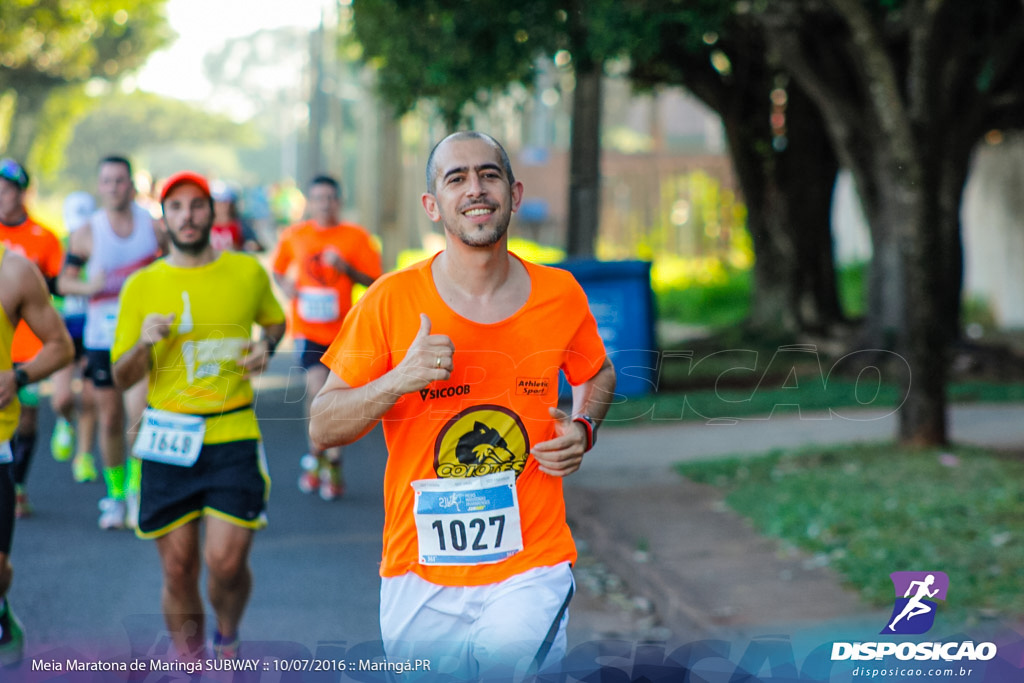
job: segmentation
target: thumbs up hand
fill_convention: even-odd
[[[393,371],[396,382],[395,390],[402,394],[418,391],[435,381],[444,381],[450,378],[453,365],[454,346],[449,336],[438,334],[431,334],[431,320],[426,314],[421,313],[419,328],[404,358]]]

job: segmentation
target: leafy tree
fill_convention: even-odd
[[[364,49],[364,59],[377,69],[380,93],[402,114],[424,98],[434,103],[451,129],[464,122],[469,105],[485,105],[493,95],[514,83],[532,87],[538,57],[564,50],[573,60],[575,77],[570,173],[568,252],[576,256],[593,255],[598,223],[601,77],[606,59],[622,49],[617,42],[623,34],[616,29],[619,4],[613,0],[598,0],[555,3],[548,0],[529,0],[512,5],[494,0],[424,0],[357,0],[353,3],[355,36]]]
[[[1018,67],[1024,57],[1024,8],[1018,0],[820,0],[767,0],[737,5],[751,21],[762,27],[768,44],[821,112],[837,155],[853,174],[871,232],[875,255],[870,274],[868,342],[903,352],[913,372],[902,379],[908,397],[900,412],[900,440],[913,445],[943,444],[948,438],[945,412],[949,349],[958,336],[963,272],[960,207],[972,150],[987,131],[995,127],[1019,127],[1024,121],[1024,73]]]
[[[0,95],[16,94],[6,137],[6,154],[26,159],[35,140],[48,98],[57,89],[82,84],[94,78],[110,80],[141,65],[150,53],[168,43],[171,37],[164,13],[165,0],[95,0],[76,2],[57,0],[3,0],[0,9]]]
[[[754,279],[749,325],[757,331],[790,334],[800,332],[831,333],[844,318],[838,301],[830,227],[831,201],[838,163],[827,138],[823,120],[803,91],[771,57],[759,28],[737,20],[730,3],[713,0],[672,0],[634,3],[639,19],[631,29],[637,35],[631,55],[633,79],[650,87],[666,84],[683,85],[721,116],[732,162],[748,209],[747,225],[755,248]]]
[[[237,124],[226,117],[209,113],[184,102],[147,93],[138,92],[130,94],[115,94],[102,99],[75,127],[73,137],[65,152],[66,167],[62,176],[76,188],[91,187],[95,184],[96,164],[101,157],[111,154],[124,154],[134,159],[147,150],[166,145],[212,144],[229,144],[239,149],[252,148],[260,145],[262,140],[250,125]],[[158,172],[165,172],[170,169],[152,169]]]

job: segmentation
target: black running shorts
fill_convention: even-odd
[[[9,463],[2,463],[0,467],[0,553],[9,555],[12,543],[15,519],[16,495],[12,472],[13,466]]]
[[[143,538],[155,538],[204,515],[212,515],[247,528],[257,529],[265,525],[264,511],[270,484],[262,444],[259,440],[243,440],[231,442],[204,445],[195,464],[191,468],[143,460],[142,468],[137,535]]]
[[[86,349],[86,366],[82,374],[92,382],[94,387],[101,388],[109,388],[114,386],[112,375],[112,368],[110,350]]]
[[[304,339],[299,339],[297,345],[296,344],[301,366],[305,371],[312,367],[320,365],[322,356],[329,347],[316,342]]]

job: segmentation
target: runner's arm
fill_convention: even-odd
[[[57,278],[57,290],[62,295],[92,296],[101,290],[103,285],[102,273],[97,273],[92,281],[82,281],[81,272],[90,258],[92,245],[92,234],[88,225],[75,231],[71,234],[65,264]]]
[[[359,387],[351,387],[331,371],[324,386],[313,400],[310,409],[309,435],[315,447],[321,450],[354,442],[370,431],[383,416],[401,397],[390,384],[386,375]]]
[[[368,287],[373,284],[376,278],[359,270],[346,262],[344,269],[346,276],[354,282],[363,286]]]
[[[42,342],[42,347],[32,360],[20,365],[31,383],[37,382],[69,363],[74,358],[74,346],[63,321],[51,304],[49,292],[41,273],[33,264],[22,257],[9,252],[4,259],[4,268],[11,268],[14,276],[11,280],[17,282],[22,294],[16,314]],[[9,403],[11,398],[5,390],[2,401],[3,405]]]
[[[294,299],[297,295],[295,283],[290,277],[282,273],[272,272],[274,281],[288,300]]]
[[[262,373],[269,365],[270,360],[286,331],[285,322],[261,326],[263,330],[262,338],[255,342],[250,343],[246,350],[245,357],[240,364],[246,376]]]
[[[589,380],[572,388],[573,404],[572,416],[589,415],[599,426],[605,417],[609,409],[614,393],[616,382],[616,373],[610,360],[606,357],[599,371]]]
[[[168,336],[175,317],[174,313],[165,315],[152,313],[143,318],[140,337],[133,346],[116,359],[112,367],[112,374],[115,385],[122,390],[130,388],[149,373],[152,363],[151,351],[154,344]]]
[[[420,328],[401,361],[393,368],[382,375],[358,387],[352,387],[332,371],[323,387],[311,404],[309,434],[315,447],[321,449],[352,443],[367,433],[405,394],[418,391],[433,382],[450,380],[454,346],[449,336],[431,333],[431,322],[425,314],[420,314]]]
[[[332,267],[341,272],[353,282],[368,288],[376,280],[376,276],[363,271],[353,265],[351,261],[343,256],[333,248],[330,248],[323,253],[325,257]]]
[[[579,469],[587,449],[587,427],[573,419],[577,416],[587,415],[599,426],[606,415],[613,396],[616,379],[615,370],[610,360],[606,357],[599,371],[590,379],[572,388],[573,402],[572,415],[567,414],[557,408],[550,408],[550,415],[558,421],[555,438],[536,444],[531,450],[531,454],[537,461],[542,471],[552,476],[563,477],[573,473]]]

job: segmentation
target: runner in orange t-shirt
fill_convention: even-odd
[[[7,159],[0,161],[0,242],[10,250],[27,258],[39,268],[53,293],[55,280],[62,266],[63,250],[57,237],[30,216],[25,206],[25,195],[29,180],[27,172],[15,161]],[[23,405],[16,437],[11,441],[15,459],[12,469],[16,488],[18,517],[28,516],[32,512],[24,489],[37,438],[39,393],[37,383],[23,388],[19,393]],[[23,321],[16,327],[11,353],[14,364],[22,364],[32,360],[42,347],[42,343]]]
[[[291,336],[297,341],[301,365],[306,373],[306,417],[311,401],[327,380],[328,370],[319,360],[339,331],[352,303],[354,285],[370,286],[381,273],[381,257],[369,233],[356,224],[340,222],[341,190],[336,180],[328,176],[317,176],[310,184],[307,206],[310,219],[282,231],[272,263],[273,278],[290,301],[288,324]],[[309,453],[302,457],[299,489],[307,493],[317,490],[323,500],[332,500],[344,494],[340,447],[319,451],[310,442]]]
[[[577,471],[607,410],[616,380],[582,288],[567,271],[527,263],[508,251],[507,227],[524,194],[503,148],[488,135],[462,131],[443,140],[430,155],[423,205],[432,221],[444,223],[447,247],[431,259],[380,279],[357,304],[323,359],[333,373],[314,402],[310,427],[312,440],[324,446],[351,443],[382,421],[387,448],[380,625],[386,654],[391,661],[455,659],[453,678],[467,680],[551,670],[565,652],[567,609],[573,590],[571,567],[577,553],[566,520],[561,478]],[[571,414],[558,409],[559,371],[574,388]]]

